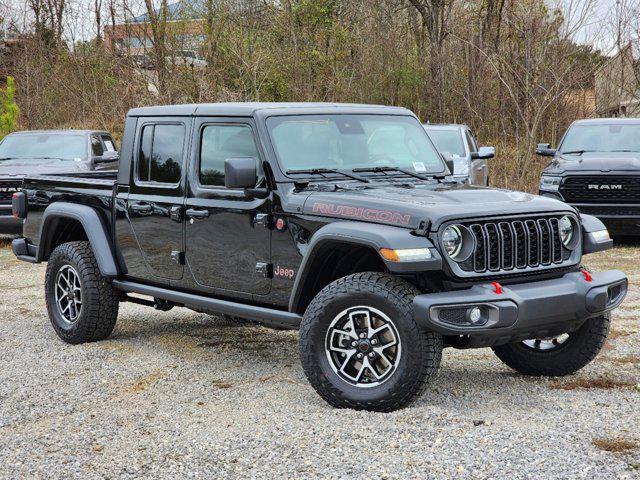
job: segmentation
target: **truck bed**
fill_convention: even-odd
[[[28,176],[24,178],[22,189],[27,194],[28,202],[28,215],[23,225],[23,235],[28,238],[34,239],[38,237],[42,213],[50,203],[66,202],[86,205],[94,207],[100,212],[105,224],[110,227],[112,223],[112,216],[113,198],[117,176],[117,171],[100,171],[74,174]]]

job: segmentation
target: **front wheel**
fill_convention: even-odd
[[[562,376],[574,373],[582,368],[592,361],[602,348],[608,335],[610,323],[610,314],[606,314],[599,317],[589,319],[576,331],[549,338],[541,338],[526,340],[521,342],[493,347],[493,351],[501,361],[521,374],[537,376]]]
[[[306,376],[319,395],[334,407],[382,411],[390,411],[403,407],[417,397],[428,381],[439,369],[442,351],[442,337],[435,333],[420,330],[413,317],[412,301],[418,290],[409,283],[389,275],[377,273],[359,273],[342,278],[325,287],[313,300],[305,312],[300,330],[300,356]]]

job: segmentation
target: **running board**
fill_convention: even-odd
[[[111,284],[121,291],[146,295],[176,303],[191,308],[200,308],[208,311],[235,316],[255,321],[269,326],[288,329],[299,329],[302,317],[297,314],[279,310],[243,304],[192,294],[157,287],[133,282],[113,279]]]

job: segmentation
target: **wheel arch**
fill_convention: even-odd
[[[89,206],[65,202],[57,202],[48,206],[43,213],[39,234],[38,249],[36,257],[37,262],[46,261],[57,246],[63,243],[79,240],[87,240],[90,244],[102,275],[106,277],[114,277],[118,275],[118,269],[111,245],[109,231],[96,209]]]
[[[428,270],[436,270],[442,267],[441,258],[427,238],[413,235],[410,230],[398,227],[344,221],[326,224],[314,234],[305,253],[294,283],[289,304],[289,311],[302,314],[315,295],[328,284],[337,279],[350,274],[372,271],[408,274]],[[381,248],[401,249],[412,248],[430,248],[434,257],[430,260],[406,263],[391,262],[383,258],[380,253]]]

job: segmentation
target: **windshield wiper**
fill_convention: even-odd
[[[356,172],[371,172],[375,173],[380,172],[391,172],[393,171],[403,173],[410,176],[423,180],[430,180],[430,178],[412,171],[405,169],[396,167],[388,166],[379,166],[377,167],[369,167],[355,168],[351,171]]]
[[[567,154],[574,154],[581,155],[586,152],[594,152],[591,150],[577,150],[573,151],[566,151],[560,152],[562,155]]]
[[[370,183],[370,180],[360,176],[341,171],[336,169],[317,168],[315,169],[286,170],[286,174],[317,174],[321,175],[326,178],[326,174],[330,173],[342,175],[349,178],[366,183]]]
[[[620,150],[612,150],[609,152],[629,152],[638,153],[638,150],[622,149]]]

